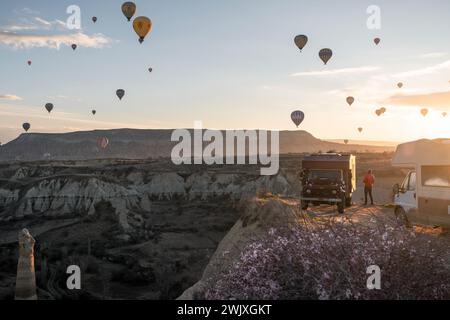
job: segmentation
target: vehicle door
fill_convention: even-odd
[[[413,218],[415,221],[418,217],[418,204],[416,191],[417,187],[417,175],[415,171],[411,171],[407,176],[402,184],[398,193],[395,198],[395,204],[402,207],[405,211],[409,219]]]

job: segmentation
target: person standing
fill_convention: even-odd
[[[375,182],[375,178],[372,172],[372,170],[369,170],[365,176],[363,181],[364,185],[365,202],[364,205],[367,205],[368,198],[368,194],[370,196],[371,204],[372,205],[374,204],[372,190],[373,192],[373,187]]]

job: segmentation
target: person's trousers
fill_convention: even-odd
[[[372,187],[365,187],[364,191],[365,197],[365,204],[367,204],[368,196],[369,194],[371,202],[372,206],[373,204],[373,198],[372,191]]]

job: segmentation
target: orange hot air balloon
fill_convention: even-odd
[[[377,116],[381,116],[382,114],[382,113],[381,109],[377,109],[375,112]]]
[[[152,30],[152,22],[149,18],[145,17],[137,17],[134,21],[133,23],[133,27],[135,31],[139,37],[139,43],[143,43],[145,38]]]
[[[386,113],[387,109],[384,107],[383,106],[380,110],[382,114]]]
[[[380,42],[382,40],[379,38],[375,38],[374,41],[374,42],[377,46]]]
[[[401,82],[400,81],[397,85],[399,89],[400,87],[400,90],[403,86],[403,83]]]
[[[350,107],[354,102],[355,101],[354,97],[350,97],[352,96],[349,97],[348,96],[346,100]]]
[[[361,126],[359,129],[358,127],[358,130],[361,134],[363,130],[363,129]]]
[[[125,2],[122,6],[122,11],[124,15],[127,19],[129,21],[131,21],[131,19],[134,15],[136,11],[136,7],[135,3],[131,2]]]
[[[425,109],[421,109],[421,111],[420,111],[423,116],[426,117],[429,112],[428,109],[424,108]]]

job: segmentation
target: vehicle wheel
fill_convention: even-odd
[[[308,208],[308,202],[304,201],[301,201],[301,209],[303,210],[307,210]]]
[[[408,219],[405,211],[402,207],[398,206],[395,209],[395,216],[398,224],[402,226],[411,227],[411,224]]]

